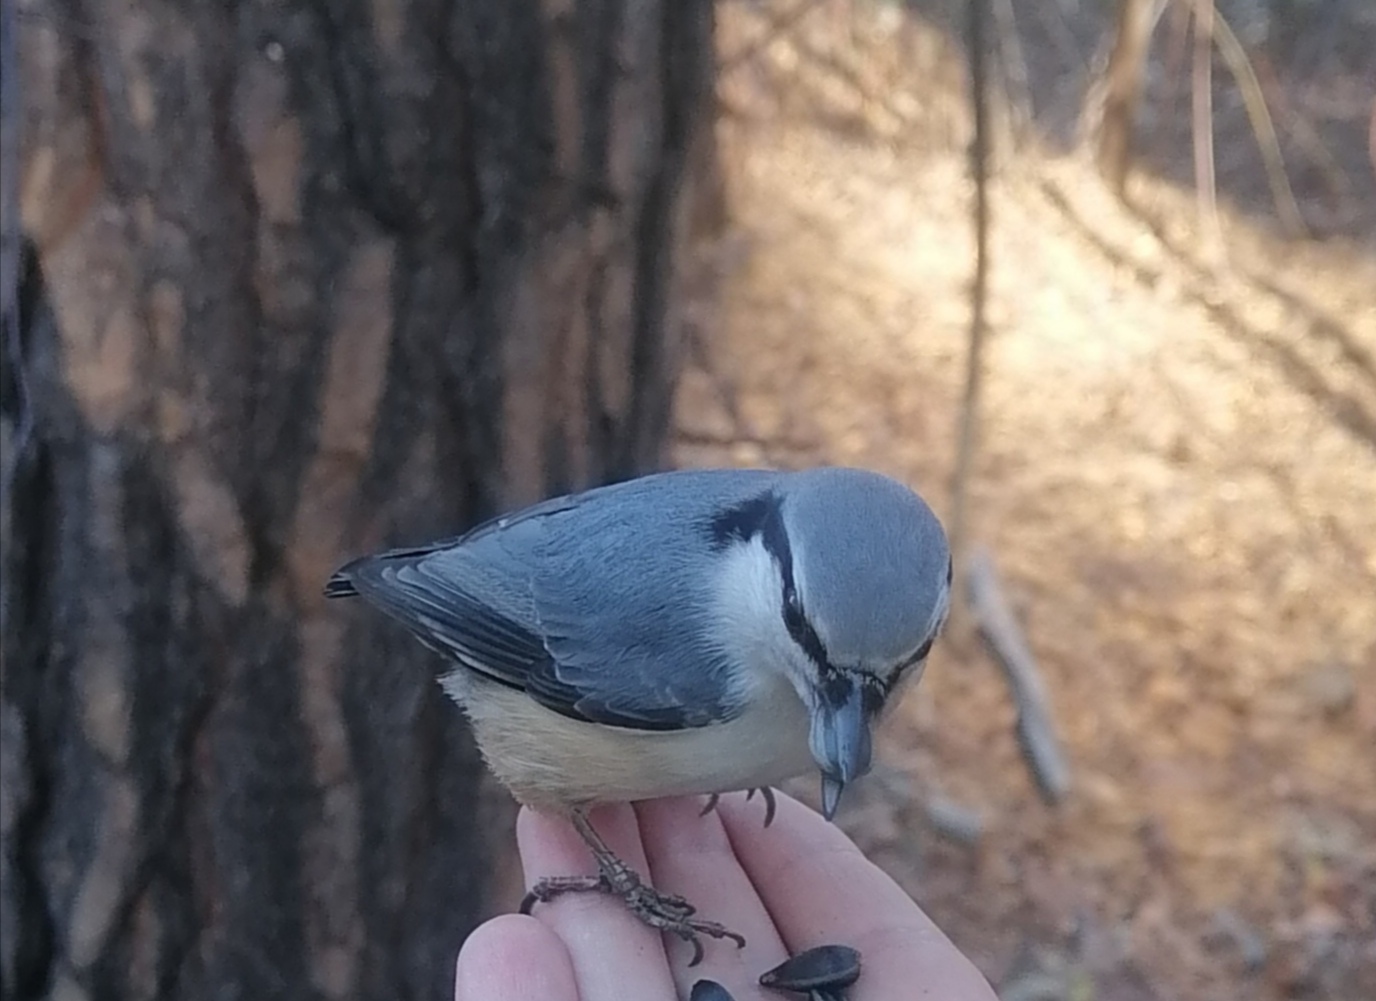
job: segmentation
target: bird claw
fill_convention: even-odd
[[[611,885],[604,876],[589,876],[545,877],[536,882],[523,898],[518,911],[524,915],[530,915],[536,903],[547,903],[566,893],[575,892],[597,891],[607,893],[614,892]]]
[[[693,956],[689,963],[690,967],[698,965],[704,954],[701,936],[731,940],[740,948],[745,946],[745,938],[718,923],[695,918],[696,908],[681,896],[662,892],[645,883],[637,873],[618,859],[599,860],[609,891],[621,897],[629,909],[646,924],[661,931],[672,933],[690,944],[693,949]]]
[[[774,821],[777,809],[777,803],[774,791],[770,786],[759,787],[758,791],[762,797],[766,805],[766,812],[764,826],[766,829],[770,827]],[[757,790],[751,789],[747,795],[748,801]]]
[[[749,802],[757,792],[761,795],[766,805],[766,813],[764,827],[768,828],[772,823],[775,817],[777,806],[774,790],[768,786],[746,789],[746,797]],[[705,816],[715,810],[720,799],[720,793],[713,793],[709,795],[706,803],[700,812],[700,816]]]
[[[647,884],[637,872],[610,851],[582,817],[574,822],[592,850],[599,869],[598,876],[547,877],[538,881],[525,896],[520,907],[521,914],[530,914],[536,903],[546,903],[566,893],[595,891],[619,897],[642,922],[658,931],[671,933],[689,943],[694,951],[689,967],[698,965],[705,956],[701,936],[731,940],[741,949],[746,943],[746,938],[718,923],[695,918],[696,908],[681,896],[662,892]]]
[[[698,965],[704,957],[704,949],[701,939],[704,935],[719,939],[726,939],[734,942],[737,948],[743,948],[745,944],[744,937],[715,922],[686,918],[677,918],[666,924],[660,924],[658,919],[637,911],[638,916],[648,924],[661,930],[671,932],[690,944],[693,950],[693,955],[688,964],[690,968]]]

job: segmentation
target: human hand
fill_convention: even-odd
[[[843,832],[794,799],[777,792],[778,812],[773,824],[765,830],[762,805],[739,796],[723,796],[715,812],[700,817],[702,798],[675,798],[595,810],[591,821],[613,850],[660,890],[685,896],[703,918],[720,922],[745,936],[748,944],[739,950],[729,941],[706,941],[704,961],[689,969],[692,947],[648,928],[617,898],[594,893],[572,894],[536,908],[535,916],[505,915],[486,922],[468,937],[457,960],[456,1001],[678,1001],[702,978],[717,980],[740,1001],[778,1001],[783,996],[757,986],[760,974],[800,951],[822,944],[849,944],[861,953],[862,975],[846,995],[852,1001],[928,998],[944,1001],[996,1001],[986,980],[893,880],[867,860]],[[516,830],[527,886],[544,876],[595,872],[586,847],[568,822],[522,809]]]

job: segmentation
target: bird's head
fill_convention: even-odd
[[[821,468],[783,477],[756,509],[758,528],[751,538],[754,616],[768,639],[772,663],[786,673],[810,717],[809,747],[822,776],[823,812],[832,818],[845,785],[871,769],[873,726],[906,683],[916,680],[947,615],[951,586],[951,557],[944,531],[930,508],[910,488],[879,474],[855,469]]]

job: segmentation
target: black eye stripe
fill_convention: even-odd
[[[783,608],[782,612],[785,625],[791,637],[804,651],[824,675],[837,670],[829,662],[825,648],[815,630],[807,619],[791,581],[786,581],[784,587]]]
[[[882,676],[865,673],[861,675],[867,707],[881,707],[900,680],[929,655],[935,638],[930,636],[916,651],[889,674]]]
[[[833,706],[840,706],[852,695],[855,686],[852,680],[847,678],[839,671],[829,665],[821,670],[819,688],[823,703]]]
[[[878,714],[885,704],[892,689],[893,679],[887,681],[875,679],[874,683],[863,683],[861,690],[862,702],[866,714],[873,716]]]
[[[854,675],[848,680],[840,668],[831,663],[824,644],[808,619],[795,583],[791,549],[783,522],[780,498],[772,492],[767,492],[719,515],[710,527],[715,548],[759,537],[766,551],[772,555],[782,577],[781,614],[788,633],[817,668],[823,685],[855,684]],[[894,671],[884,677],[864,673],[859,676],[867,705],[882,703],[902,676],[930,653],[934,637],[929,637],[916,652]],[[953,565],[948,557],[948,586],[952,575]]]
[[[719,512],[706,526],[709,539],[714,550],[720,551],[735,542],[746,542],[762,532],[766,521],[770,518],[771,509],[776,505],[772,494],[766,494],[748,499],[732,507]]]
[[[778,497],[771,493],[760,498],[752,509],[755,517],[753,531],[758,533],[765,548],[773,557],[779,569],[783,584],[781,599],[783,620],[790,635],[822,672],[831,668],[824,645],[808,620],[794,581],[791,549],[784,526]]]

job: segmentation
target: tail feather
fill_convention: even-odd
[[[346,569],[337,572],[330,578],[324,588],[324,595],[328,598],[338,598],[355,596],[359,593]]]

